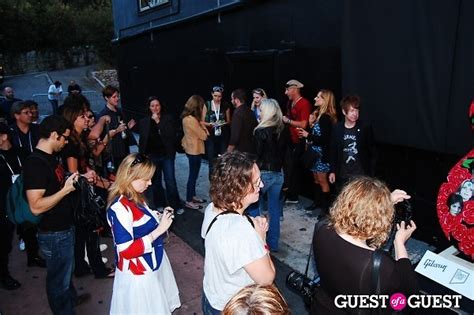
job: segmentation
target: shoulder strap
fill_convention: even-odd
[[[383,250],[375,250],[373,254],[373,261],[372,278],[371,293],[374,294],[380,294],[380,269],[382,260]]]
[[[211,222],[208,227],[205,235],[207,236],[212,226],[217,220],[219,216],[232,213],[241,215],[237,212],[232,210],[227,210],[225,211],[220,213],[216,216],[214,218]],[[246,217],[250,224],[254,227],[254,224],[251,218],[247,215],[242,215]]]
[[[317,233],[321,228],[322,226],[327,224],[329,220],[327,219],[329,218],[325,217],[324,218],[318,221],[315,226],[313,234],[312,242],[310,248],[309,254],[308,255],[307,262],[305,270],[305,274],[307,277],[309,266],[309,265],[313,251],[313,246],[314,238]]]

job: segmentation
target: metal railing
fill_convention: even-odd
[[[85,96],[89,100],[91,107],[92,111],[97,112],[101,110],[105,106],[105,101],[101,93],[97,92],[98,91],[87,90],[80,93]],[[31,99],[36,102],[39,106],[39,111],[41,116],[47,116],[52,114],[52,108],[50,103],[48,99],[48,93],[36,93],[38,94],[33,94]],[[63,92],[63,93],[59,101],[60,106],[68,95],[68,92]]]

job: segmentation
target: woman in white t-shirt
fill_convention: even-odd
[[[205,255],[202,305],[204,314],[220,314],[226,304],[239,290],[248,285],[256,283],[264,285],[273,283],[275,276],[275,269],[265,240],[269,222],[263,217],[251,218],[243,215],[244,210],[251,204],[258,201],[260,189],[263,185],[258,167],[252,159],[246,154],[236,151],[222,155],[216,160],[211,179],[210,195],[212,203],[206,210],[206,218],[203,223],[202,230],[202,235],[205,239]]]

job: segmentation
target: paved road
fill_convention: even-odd
[[[95,68],[95,66],[87,66],[71,69],[58,71],[44,72],[7,77],[5,81],[2,85],[2,89],[6,86],[10,86],[14,88],[16,97],[22,99],[33,99],[39,103],[39,107],[40,115],[45,116],[51,114],[51,108],[46,96],[48,89],[52,82],[57,80],[62,82],[63,91],[66,91],[70,81],[75,80],[81,87],[83,91],[91,91],[84,94],[91,100],[92,110],[97,112],[102,108],[103,104],[101,93],[101,86],[87,74]]]

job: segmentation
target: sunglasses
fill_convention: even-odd
[[[214,92],[218,92],[223,93],[224,89],[223,88],[219,86],[216,86],[212,88],[213,93]]]
[[[138,153],[133,161],[132,160],[131,167],[133,167],[138,164],[145,162],[147,160],[148,160],[147,156],[143,154],[139,153],[139,155]]]
[[[264,95],[264,91],[262,89],[258,88],[259,89],[254,89],[252,92],[252,94],[257,94],[263,97]]]

